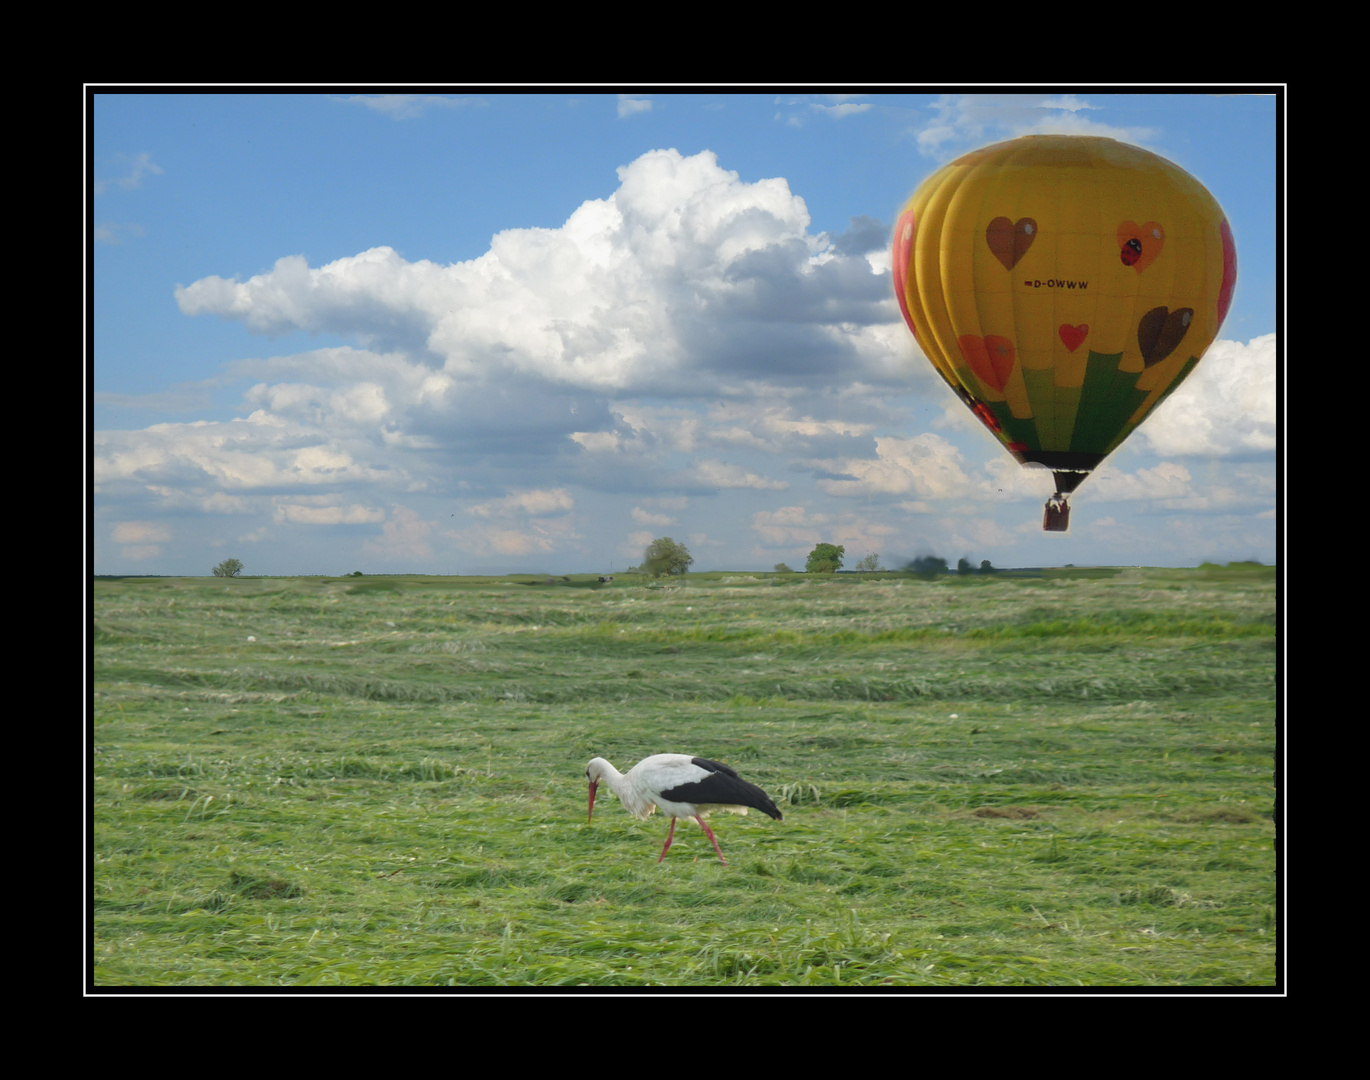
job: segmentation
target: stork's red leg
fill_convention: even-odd
[[[658,860],[659,864],[663,859],[673,840],[673,836],[677,818],[672,817],[670,827],[666,841]]]
[[[713,833],[699,814],[694,816],[712,843],[721,861],[724,865],[728,865],[727,861],[724,857],[720,847]]]

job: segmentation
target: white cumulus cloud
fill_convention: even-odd
[[[1132,437],[1144,439],[1156,452],[1165,455],[1239,457],[1273,453],[1277,443],[1277,402],[1278,348],[1274,333],[1255,338],[1247,343],[1225,340],[1216,340],[1183,384],[1147,418]]]
[[[704,486],[723,488],[747,488],[763,490],[786,490],[789,486],[788,482],[774,480],[750,471],[744,467],[714,459],[695,461],[692,472]]]
[[[652,107],[652,100],[640,98],[627,94],[619,94],[618,106],[617,110],[619,118],[624,118],[644,112],[651,111]]]
[[[124,544],[159,543],[171,539],[171,533],[168,527],[162,523],[141,521],[116,522],[112,531],[113,538],[116,542]]]
[[[866,327],[890,322],[896,314],[886,278],[859,254],[812,261],[827,241],[810,233],[807,207],[782,178],[746,182],[720,166],[711,151],[687,157],[674,150],[657,150],[619,169],[620,187],[610,197],[585,202],[558,229],[510,229],[495,235],[485,256],[452,265],[406,260],[390,247],[379,247],[314,268],[301,255],[282,256],[270,271],[245,280],[210,275],[174,291],[183,313],[237,319],[256,332],[278,335],[297,330],[353,335],[368,349],[401,350],[415,359],[436,358],[449,378],[477,380],[512,374],[601,391],[678,387],[691,371],[748,369],[778,377],[811,372],[821,356],[826,369],[841,361],[864,363]]]
[[[552,489],[539,489],[514,492],[501,499],[469,507],[469,512],[480,517],[487,517],[515,514],[525,514],[531,516],[545,516],[564,513],[574,509],[574,500],[564,488]]]
[[[631,513],[632,519],[639,524],[657,527],[663,527],[676,524],[676,518],[666,514],[657,514],[646,510],[639,506],[633,506]]]
[[[909,438],[886,436],[877,439],[877,457],[873,459],[841,459],[830,464],[831,472],[850,478],[818,480],[819,486],[829,494],[852,496],[881,495],[915,495],[925,498],[952,498],[971,494],[982,485],[966,474],[961,453],[949,442],[938,435],[926,433]]]
[[[822,513],[812,514],[803,506],[790,506],[771,511],[758,511],[753,514],[753,528],[769,546],[783,547],[811,544],[819,542],[825,529],[833,520],[831,516]]]

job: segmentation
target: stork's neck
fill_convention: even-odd
[[[606,781],[611,789],[618,795],[626,778],[612,764],[602,757],[595,757],[590,763],[588,770],[593,779]]]
[[[606,782],[627,810],[636,817],[645,817],[655,809],[655,805],[641,793],[625,774],[621,773],[609,762],[602,758],[595,758],[590,765],[591,775]]]

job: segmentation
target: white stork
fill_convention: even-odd
[[[596,757],[587,764],[586,775],[589,785],[589,814],[586,821],[591,821],[597,786],[604,779],[629,812],[641,819],[649,817],[658,807],[671,818],[670,829],[658,861],[662,861],[672,843],[677,817],[694,817],[711,841],[722,863],[727,865],[714,834],[703,819],[711,811],[722,810],[745,815],[749,808],[757,808],[778,821],[783,817],[772,800],[759,787],[742,780],[730,766],[709,760],[682,754],[658,754],[642,759],[625,776],[604,758]]]

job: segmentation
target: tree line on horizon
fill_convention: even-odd
[[[622,572],[647,574],[653,578],[683,576],[695,561],[684,544],[669,537],[661,537],[654,540],[646,547],[641,565],[628,567]],[[851,570],[858,572],[888,571],[895,569],[929,578],[953,572],[946,558],[930,554],[918,556],[898,568],[881,567],[879,552],[871,552],[855,563]],[[845,553],[845,546],[822,542],[814,547],[807,557],[804,572],[811,574],[835,573],[842,569]],[[978,569],[965,557],[958,559],[954,572],[959,575],[999,573],[988,559],[980,561]],[[236,558],[230,558],[212,568],[211,574],[216,577],[237,577],[243,572],[244,564]],[[1265,568],[1259,561],[1248,560],[1226,564],[1228,569]],[[790,574],[796,572],[783,561],[774,565],[774,573]],[[1205,562],[1198,569],[1222,569],[1220,564]],[[357,570],[341,576],[362,577],[362,571]]]

